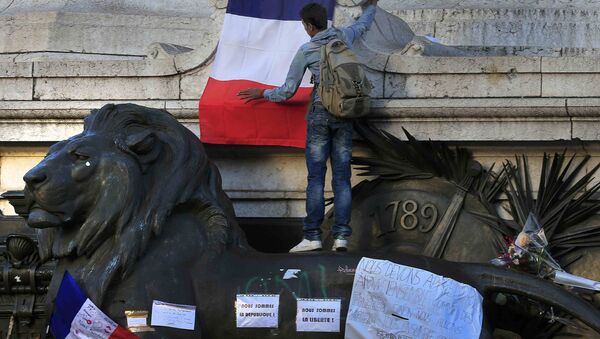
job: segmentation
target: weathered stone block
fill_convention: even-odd
[[[449,9],[445,11],[444,20],[436,23],[436,37],[449,45],[492,46],[535,46],[558,47],[580,47],[591,48],[600,46],[598,35],[600,28],[597,9],[565,9],[560,6],[552,8],[534,8],[528,9],[520,8],[503,9],[499,8],[477,9]]]
[[[305,216],[304,207],[304,201],[300,200],[273,200],[269,201],[241,200],[233,199],[235,212],[237,217],[258,217],[273,216],[285,218],[296,218]]]
[[[37,80],[35,88],[34,98],[40,100],[136,100],[159,99],[179,99],[179,77],[157,77],[129,78],[125,77],[123,78],[42,78]]]
[[[392,55],[389,60],[385,68],[385,72],[409,74],[434,74],[457,73],[461,74],[470,73],[487,73],[491,74],[502,73],[539,73],[541,69],[539,57],[519,57],[515,56],[511,57],[436,57],[406,56]]]
[[[408,98],[447,97],[453,98],[468,97],[533,97],[540,96],[541,90],[541,74],[527,74],[508,74],[430,74],[418,75],[386,74],[384,97],[389,98]]]
[[[600,58],[596,57],[542,57],[542,73],[600,73]]]
[[[214,32],[215,22],[208,17],[190,17],[180,16],[174,17],[157,13],[121,13],[83,12],[79,10],[71,12],[58,10],[42,11],[35,13],[16,14],[0,18],[0,51],[17,53],[24,50],[29,51],[56,51],[113,55],[145,56],[147,46],[158,41],[192,47],[198,42],[204,40],[206,35]]]
[[[101,61],[68,61],[34,62],[34,77],[138,77],[161,76],[172,75],[177,74],[173,60],[167,59],[152,59],[150,60],[141,60],[129,61],[123,60]]]
[[[18,53],[21,51],[32,51],[49,50],[48,43],[50,36],[49,32],[53,23],[57,18],[57,12],[30,13],[32,12],[11,16],[2,16],[0,20],[0,52],[5,53],[13,52]]]
[[[0,62],[0,78],[10,78],[31,77],[32,75],[32,64],[28,62]]]
[[[181,75],[181,81],[180,85],[181,95],[180,93],[181,99],[194,99],[199,100],[204,90],[210,75],[210,68],[204,67],[195,71],[189,72]]]
[[[31,100],[32,98],[33,78],[0,78],[0,100]]]
[[[272,191],[276,192],[291,191],[303,191],[306,187],[306,168],[303,152],[298,151],[294,151],[285,155],[282,154],[278,155],[272,154],[264,156],[257,155],[256,152],[249,151],[246,156],[219,158],[215,159],[216,164],[220,168],[223,179],[223,188],[230,191]],[[240,157],[244,159],[245,166],[239,166]],[[330,182],[330,178],[325,182]]]
[[[600,83],[600,73],[567,73],[557,74],[543,74],[542,89],[542,96],[547,97],[589,97],[600,96],[600,86],[597,85]]]

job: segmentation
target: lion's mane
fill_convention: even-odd
[[[97,174],[106,178],[102,192],[89,192],[97,195],[95,205],[80,226],[76,237],[69,242],[61,241],[61,228],[38,229],[41,258],[72,256],[85,256],[89,259],[78,278],[86,285],[96,287],[88,290],[92,300],[101,301],[106,290],[114,278],[120,274],[123,279],[131,272],[136,261],[144,252],[151,238],[159,234],[171,212],[180,204],[194,204],[194,209],[204,225],[206,243],[197,245],[208,247],[213,255],[232,244],[244,245],[243,233],[238,231],[232,206],[221,187],[221,178],[217,168],[208,160],[204,149],[198,138],[166,111],[130,104],[108,105],[94,111],[85,119],[84,132],[70,139],[84,138],[91,135],[101,135],[111,139],[115,146],[115,150],[100,150],[107,153],[116,151],[118,156],[113,157],[127,160],[110,162],[99,168]],[[112,201],[116,195],[120,201]]]

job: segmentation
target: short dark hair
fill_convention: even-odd
[[[317,3],[311,3],[306,5],[301,9],[300,14],[302,20],[307,24],[311,24],[317,28],[317,29],[322,30],[327,28],[327,13],[326,8],[321,5]]]

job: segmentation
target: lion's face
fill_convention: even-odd
[[[50,148],[45,158],[37,165],[25,174],[24,179],[26,183],[25,194],[29,206],[28,223],[31,227],[46,229],[55,228],[57,236],[52,237],[55,242],[53,251],[56,256],[68,255],[79,248],[98,245],[89,243],[102,232],[113,231],[115,229],[103,229],[98,225],[110,226],[115,220],[115,212],[123,208],[121,204],[126,200],[124,196],[129,185],[122,185],[132,169],[131,160],[123,152],[119,151],[111,140],[94,134],[82,134],[56,144]],[[90,223],[90,219],[107,219],[93,221],[88,230],[84,230],[86,223]],[[106,204],[111,204],[116,207],[112,209]]]
[[[82,216],[80,212],[84,211],[91,206],[92,198],[89,194],[85,195],[86,189],[92,189],[89,185],[94,185],[92,178],[98,163],[96,147],[90,147],[92,143],[89,137],[78,139],[62,141],[52,146],[43,160],[24,175],[26,186],[25,190],[30,204],[29,208],[28,225],[38,228],[55,227],[71,224],[74,220],[74,216]]]

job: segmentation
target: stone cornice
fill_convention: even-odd
[[[591,56],[561,57],[490,56],[486,57],[437,57],[407,56],[394,54],[389,55],[375,51],[369,51],[368,59],[364,61],[370,69],[384,73],[405,74],[495,74],[542,73],[546,74],[559,73],[600,73],[600,57]],[[95,61],[45,61],[23,62],[0,62],[0,78],[41,78],[102,77],[156,77],[171,76],[184,73],[198,68],[207,66],[214,54],[214,49],[203,49],[180,54],[171,59],[119,60]],[[368,53],[364,50],[365,59]]]
[[[600,98],[461,98],[455,99],[443,98],[435,99],[377,99],[373,101],[372,121],[397,135],[402,135],[401,127],[407,128],[417,137],[436,140],[459,141],[533,141],[580,140],[595,141],[599,140]],[[91,109],[100,107],[106,103],[132,102],[151,107],[166,109],[197,134],[199,133],[197,123],[197,99],[183,100],[129,100],[125,101],[105,100],[75,101],[0,101],[0,134],[3,141],[22,141],[27,142],[60,140],[81,131],[83,119]]]

